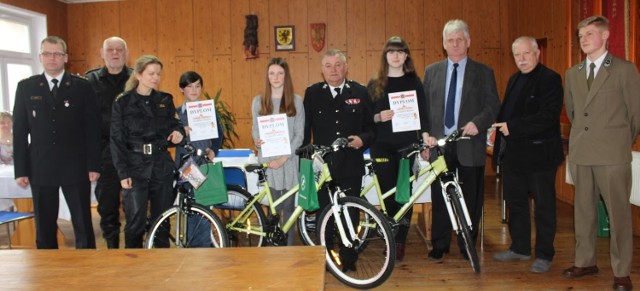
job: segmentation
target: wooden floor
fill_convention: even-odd
[[[516,262],[498,262],[491,259],[494,253],[507,249],[510,243],[507,226],[501,223],[499,201],[495,194],[494,177],[488,175],[486,180],[485,223],[484,245],[482,249],[478,246],[483,271],[479,274],[473,273],[467,261],[463,260],[457,249],[453,248],[451,253],[447,255],[441,263],[427,260],[428,245],[420,236],[415,226],[418,214],[414,212],[414,225],[409,233],[406,257],[402,263],[397,264],[390,278],[379,289],[383,290],[400,288],[404,290],[416,289],[453,290],[610,290],[613,279],[609,256],[609,238],[598,238],[598,265],[601,272],[595,276],[572,280],[564,278],[561,273],[563,269],[570,267],[574,261],[573,208],[569,205],[558,201],[558,231],[555,242],[556,254],[551,271],[544,274],[533,274],[528,271],[532,261]],[[336,290],[349,289],[328,273],[325,276],[325,290]],[[640,259],[635,255],[633,262],[631,279],[640,289]],[[105,248],[98,225],[99,217],[94,210],[93,218],[99,250]],[[73,247],[73,238],[69,223],[61,223],[61,227],[67,238],[67,247]],[[634,253],[640,255],[640,240],[636,239],[634,243]],[[6,241],[0,236],[0,242]]]

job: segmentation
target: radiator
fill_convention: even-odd
[[[630,198],[630,202],[636,206],[640,206],[640,152],[634,151],[632,153],[632,186]]]
[[[632,186],[630,196],[630,203],[640,207],[640,152],[636,151],[632,151]],[[566,169],[565,176],[565,182],[568,184],[574,184],[571,176],[569,170],[568,162],[564,161],[567,163],[565,169]]]

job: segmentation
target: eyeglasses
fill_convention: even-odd
[[[67,54],[65,53],[57,52],[51,53],[53,52],[42,52],[41,55],[42,56],[46,58],[50,58],[53,57],[57,59],[59,59],[65,56]]]
[[[122,54],[124,51],[124,49],[120,48],[108,48],[104,50],[108,53],[113,53]]]

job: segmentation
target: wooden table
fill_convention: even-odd
[[[252,289],[301,290],[323,290],[325,282],[325,248],[321,246],[296,246],[292,247],[237,248],[215,249],[160,249],[78,250],[0,250],[0,286],[5,290],[36,290],[41,289],[80,290],[125,290],[129,289],[142,290],[229,290]]]

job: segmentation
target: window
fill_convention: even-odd
[[[0,34],[5,39],[11,39],[0,44],[0,111],[12,111],[14,102],[16,88],[19,81],[36,73],[43,71],[38,57],[40,42],[47,35],[46,24],[46,16],[41,14],[4,4],[0,3]]]

